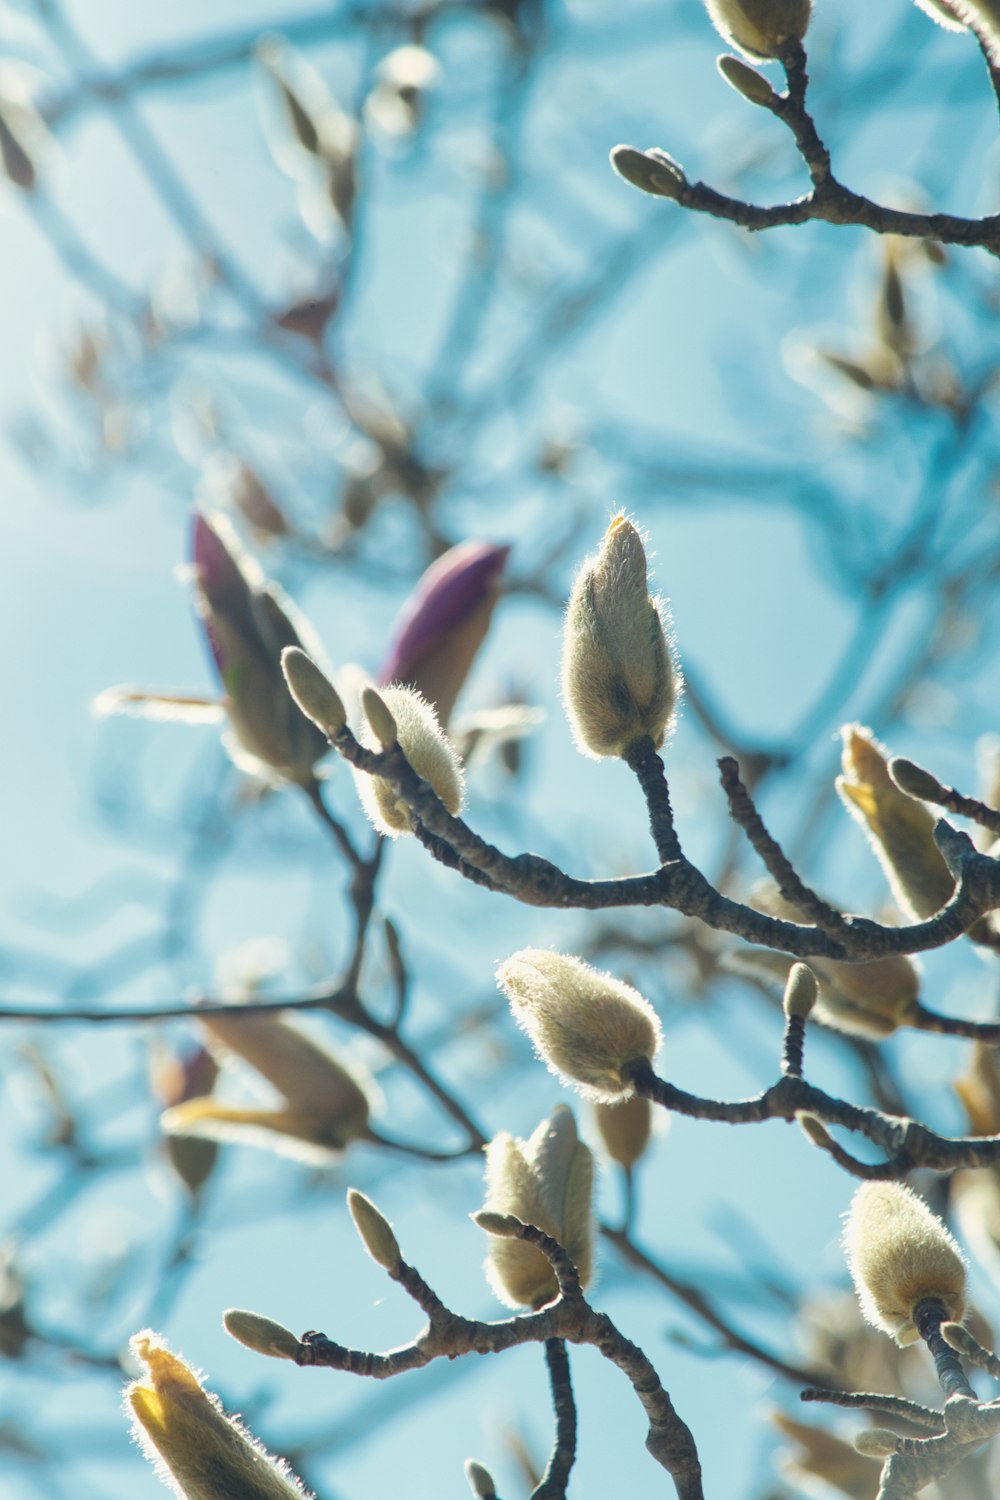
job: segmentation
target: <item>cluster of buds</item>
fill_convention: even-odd
[[[486,1152],[486,1213],[512,1216],[552,1236],[569,1255],[584,1287],[592,1275],[593,1243],[592,1209],[593,1157],[586,1145],[579,1140],[573,1115],[566,1105],[557,1105],[550,1118],[544,1119],[526,1142],[504,1132],[493,1138]],[[538,1308],[553,1300],[559,1291],[550,1260],[536,1247],[516,1238],[492,1236],[485,1272],[498,1298],[512,1308]]]
[[[455,815],[460,811],[464,793],[464,772],[460,761],[450,741],[442,729],[432,705],[412,688],[391,686],[379,692],[367,687],[362,694],[362,705],[367,719],[361,738],[370,750],[388,750],[398,744],[415,772],[427,781],[449,812]],[[386,778],[359,771],[355,775],[358,792],[368,817],[379,833],[390,839],[414,831],[413,812]]]

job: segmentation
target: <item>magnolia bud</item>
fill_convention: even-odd
[[[637,739],[648,735],[659,749],[672,725],[680,682],[665,631],[661,605],[648,594],[646,557],[638,530],[621,514],[611,522],[597,556],[585,562],[573,586],[566,612],[563,658],[563,695],[577,748],[591,757],[624,756]]]
[[[776,99],[775,91],[768,80],[761,74],[738,58],[730,55],[722,55],[717,60],[717,67],[721,75],[730,86],[750,102],[758,106],[769,107]]]
[[[166,1471],[177,1492],[188,1500],[306,1500],[306,1492],[284,1464],[271,1456],[236,1420],[225,1413],[216,1397],[205,1391],[194,1371],[168,1349],[158,1335],[146,1330],[131,1339],[131,1351],[146,1368],[145,1375],[126,1389],[125,1401],[132,1414],[134,1434],[152,1463]]]
[[[649,194],[676,200],[688,185],[683,169],[665,152],[653,147],[645,151],[623,144],[614,147],[610,153],[610,161],[615,172],[630,184]]]
[[[470,1486],[473,1495],[479,1500],[496,1500],[496,1490],[494,1481],[488,1470],[475,1460],[469,1459],[464,1462],[465,1474]]]
[[[629,1099],[615,1103],[597,1102],[593,1104],[594,1118],[604,1146],[611,1158],[627,1170],[631,1170],[644,1153],[649,1142],[652,1122],[652,1106],[649,1100],[634,1093]]]
[[[223,1315],[223,1324],[226,1330],[236,1341],[260,1354],[276,1358],[295,1360],[301,1346],[298,1338],[282,1325],[257,1313],[238,1309],[229,1309]]]
[[[837,789],[849,811],[865,829],[901,909],[916,921],[931,917],[950,900],[956,884],[934,840],[935,818],[921,803],[898,788],[889,772],[889,755],[868,730],[857,724],[843,727],[843,776],[837,779]]]
[[[540,949],[524,949],[511,956],[497,970],[498,983],[507,995],[516,1021],[532,1040],[539,1056],[558,1077],[577,1086],[588,1099],[607,1102],[628,1098],[633,1091],[628,1065],[640,1060],[650,1062],[660,1048],[662,1038],[659,1020],[649,1002],[630,986],[590,967],[579,959]]]
[[[578,1139],[573,1115],[565,1105],[559,1105],[525,1142],[502,1132],[486,1148],[487,1203],[485,1212],[476,1221],[493,1236],[486,1265],[487,1276],[497,1297],[510,1307],[540,1307],[558,1296],[557,1281],[548,1260],[538,1248],[508,1235],[518,1232],[516,1226],[505,1221],[510,1215],[545,1232],[561,1244],[574,1263],[583,1286],[589,1281],[592,1269],[593,1233],[591,1210],[593,1159],[589,1149]]]
[[[450,813],[457,814],[461,807],[464,789],[464,774],[459,759],[439,724],[432,706],[411,688],[389,686],[377,694],[373,688],[365,688],[361,699],[372,732],[365,737],[373,749],[373,740],[385,749],[398,741],[414,771],[429,784]],[[412,832],[412,814],[408,805],[384,778],[356,771],[355,778],[365,811],[375,828],[387,838]]]
[[[783,45],[790,40],[802,41],[806,33],[811,15],[811,0],[705,0],[709,15],[716,28],[727,42],[754,59],[767,60],[779,57]]]
[[[790,1018],[794,1016],[806,1019],[812,1011],[818,996],[818,983],[815,975],[808,965],[801,963],[795,963],[789,972],[783,999],[783,1006],[786,1017]]]
[[[790,1480],[794,1481],[796,1493],[850,1496],[858,1498],[873,1496],[878,1482],[878,1472],[851,1444],[827,1428],[803,1422],[780,1411],[771,1413],[772,1420],[779,1430],[797,1446],[790,1450],[782,1467]]]
[[[858,1433],[854,1439],[854,1445],[858,1453],[867,1458],[884,1458],[899,1451],[899,1435],[887,1429],[873,1428]]]
[[[300,711],[331,740],[346,724],[347,716],[342,702],[335,688],[320,668],[305,651],[297,647],[286,647],[281,654],[281,667],[290,693]]]
[[[912,1190],[896,1182],[867,1182],[856,1191],[845,1223],[844,1246],[861,1309],[868,1322],[894,1337],[900,1346],[915,1342],[919,1335],[912,1316],[917,1305],[926,1299],[941,1301],[950,1320],[961,1321],[965,1310],[966,1267],[956,1242],[942,1222]]]
[[[347,1195],[347,1203],[356,1228],[367,1252],[376,1263],[391,1273],[398,1271],[402,1258],[397,1239],[388,1221],[369,1198],[358,1190],[350,1188]]]

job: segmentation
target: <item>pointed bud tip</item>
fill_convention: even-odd
[[[373,687],[367,686],[362,689],[361,698],[362,709],[374,735],[384,750],[390,749],[398,742],[398,734],[396,720],[382,697]]]
[[[904,757],[893,757],[888,764],[889,774],[896,786],[907,795],[921,801],[937,803],[940,799],[944,790],[943,786],[929,771]]]
[[[476,1500],[496,1500],[496,1490],[494,1481],[488,1470],[476,1460],[470,1458],[466,1460],[464,1466],[466,1478]]]
[[[346,726],[347,716],[343,703],[335,688],[313,659],[301,647],[289,646],[281,652],[281,666],[290,694],[303,715],[318,727],[328,738],[332,739]]]
[[[347,1204],[358,1233],[367,1252],[376,1263],[392,1274],[396,1273],[402,1263],[400,1247],[391,1226],[386,1218],[371,1200],[357,1189],[351,1188],[347,1194]]]
[[[295,1360],[301,1347],[299,1339],[284,1326],[262,1315],[247,1310],[229,1309],[223,1315],[223,1324],[227,1332],[238,1342],[258,1353],[275,1358]]]

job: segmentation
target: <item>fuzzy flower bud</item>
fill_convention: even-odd
[[[632,987],[592,968],[579,959],[540,949],[524,949],[511,956],[497,970],[498,983],[509,999],[515,1019],[532,1040],[538,1054],[551,1071],[592,1100],[609,1102],[628,1098],[633,1092],[628,1065],[640,1060],[650,1062],[660,1048],[662,1037],[659,1020],[649,1002]]]
[[[126,1389],[124,1401],[133,1418],[133,1433],[152,1463],[183,1500],[306,1500],[306,1492],[284,1463],[272,1457],[235,1419],[227,1415],[216,1397],[205,1390],[194,1371],[168,1349],[159,1336],[147,1330],[133,1337],[130,1348],[146,1369],[145,1375]]]
[[[890,1182],[866,1182],[856,1191],[845,1223],[844,1248],[862,1312],[869,1323],[894,1337],[900,1346],[915,1342],[919,1335],[912,1316],[917,1305],[926,1298],[941,1301],[950,1320],[961,1321],[965,1310],[966,1267],[956,1242],[942,1222],[912,1190],[902,1184]]]
[[[367,1252],[376,1263],[391,1273],[395,1273],[399,1268],[402,1258],[398,1242],[389,1222],[368,1197],[354,1188],[348,1190],[347,1199],[348,1207],[359,1235]]]
[[[588,1148],[578,1138],[573,1115],[566,1105],[559,1105],[525,1142],[504,1132],[494,1138],[486,1149],[487,1212],[502,1216],[513,1215],[556,1239],[569,1254],[585,1287],[592,1274],[593,1230],[591,1206],[594,1161]],[[492,1237],[486,1265],[487,1278],[499,1299],[512,1308],[541,1306],[558,1296],[557,1282],[548,1260],[538,1248],[516,1238]]]
[[[724,40],[755,60],[777,59],[784,44],[790,40],[802,41],[806,33],[811,15],[811,0],[705,0],[709,16]]]
[[[901,910],[916,921],[927,919],[947,904],[954,892],[955,882],[934,840],[935,819],[925,806],[898,788],[889,773],[889,754],[866,727],[854,724],[843,727],[843,776],[837,779],[837,790],[851,814],[864,827]]]
[[[652,1106],[649,1100],[636,1094],[625,1100],[612,1103],[598,1102],[593,1105],[594,1116],[604,1147],[611,1158],[628,1171],[632,1169],[646,1150],[651,1135]]]
[[[610,153],[611,164],[617,175],[630,184],[651,195],[664,197],[676,200],[688,185],[687,179],[680,165],[664,151],[654,148],[643,150],[624,144],[614,146]]]
[[[647,734],[659,749],[672,726],[680,681],[665,630],[662,606],[648,594],[646,555],[638,530],[621,514],[611,522],[597,556],[585,562],[573,586],[566,612],[563,659],[563,695],[577,748],[591,757],[624,756],[634,741]]]
[[[748,101],[758,106],[769,107],[776,99],[775,91],[768,80],[760,73],[738,58],[730,55],[722,55],[717,60],[717,67],[721,75],[730,86]]]
[[[413,770],[429,784],[450,813],[457,814],[461,807],[464,790],[464,775],[460,761],[440,726],[432,706],[411,688],[389,686],[379,693],[367,688],[362,698],[370,729],[361,736],[371,749],[387,748],[397,739]],[[408,805],[384,778],[356,771],[355,779],[365,811],[377,831],[390,838],[412,831],[412,815]],[[396,733],[386,743],[390,722]],[[384,715],[374,705],[376,700],[386,711]]]
[[[428,568],[405,603],[394,626],[392,647],[379,675],[380,685],[395,684],[413,688],[434,706],[441,725],[448,725],[453,706],[488,630],[510,548],[485,542],[468,541],[450,549]]]
[[[223,1325],[232,1338],[255,1352],[274,1358],[294,1360],[300,1348],[300,1340],[284,1326],[255,1312],[238,1309],[229,1309],[223,1315]]]
[[[160,1121],[167,1133],[264,1146],[306,1159],[326,1161],[366,1132],[373,1086],[278,1013],[244,1014],[211,1013],[200,1016],[198,1021],[215,1051],[242,1059],[282,1097],[279,1105],[268,1108],[241,1108],[229,1106],[212,1097],[193,1098],[166,1111]]]
[[[783,999],[783,1007],[786,1017],[790,1018],[794,1016],[808,1018],[814,1007],[818,996],[818,985],[815,975],[807,964],[795,963],[789,972]]]

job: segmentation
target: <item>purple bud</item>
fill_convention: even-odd
[[[487,629],[499,590],[499,581],[510,552],[510,546],[469,540],[448,550],[425,571],[394,623],[392,647],[379,675],[379,684],[399,683],[416,688],[436,706],[441,723],[445,723]]]

